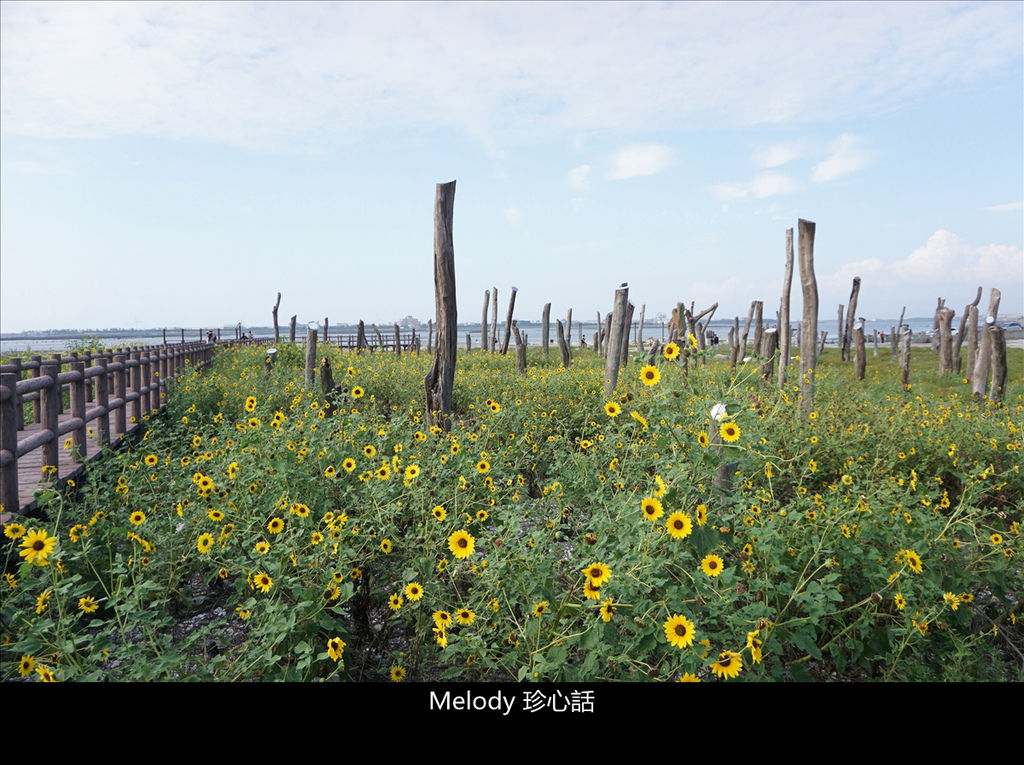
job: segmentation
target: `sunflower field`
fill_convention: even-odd
[[[798,388],[763,383],[758,360],[738,367],[670,344],[659,358],[637,357],[622,369],[614,397],[603,397],[603,358],[579,349],[568,369],[532,350],[525,375],[516,375],[512,356],[460,353],[449,430],[426,427],[423,388],[429,355],[359,354],[321,348],[340,383],[330,400],[303,385],[302,352],[286,345],[269,373],[260,348],[222,350],[211,366],[178,379],[164,411],[148,420],[142,437],[102,456],[80,484],[42,492],[42,518],[16,518],[2,528],[6,565],[0,605],[4,680],[445,681],[1023,680],[1024,631],[1018,621],[1022,588],[1024,352],[1011,349],[1008,393],[1002,405],[973,400],[965,380],[938,377],[930,349],[914,349],[913,385],[905,391],[889,354],[869,360],[868,379],[859,382],[831,349],[820,359],[814,412],[801,417]]]

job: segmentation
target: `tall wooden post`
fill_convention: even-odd
[[[751,323],[753,319],[757,301],[752,301],[744,327],[742,335],[739,341],[739,353],[738,358],[741,363],[746,355],[746,350],[747,340]],[[753,348],[755,354],[758,351],[757,347]]]
[[[505,325],[503,338],[500,353],[506,356],[510,340],[513,313],[517,291],[517,287],[513,286],[511,289],[511,293],[508,306],[508,310]]]
[[[972,304],[967,306],[966,314],[967,350],[966,374],[971,375],[975,366],[978,348],[978,311],[977,306]],[[958,375],[960,371],[958,367]]]
[[[763,301],[759,300],[753,302],[755,307],[754,321],[753,354],[761,354],[763,331]]]
[[[602,330],[603,324],[600,311],[596,313],[597,319],[597,331],[595,337],[594,347],[596,354],[602,354],[602,346],[604,338]]]
[[[646,304],[645,303],[641,305],[636,341],[638,349],[642,354],[644,350],[643,334]]]
[[[773,376],[774,368],[774,359],[778,344],[778,333],[777,327],[765,330],[762,335],[761,345],[758,351],[762,358],[761,374],[762,378],[765,382],[769,382]]]
[[[635,307],[630,301],[627,306],[626,313],[624,317],[622,333],[620,339],[620,368],[625,367],[628,363],[629,335],[632,325],[632,318]]]
[[[490,290],[485,290],[481,321],[481,347],[484,352],[486,352],[488,348],[488,322],[487,317],[490,298]]]
[[[290,319],[289,342],[292,344],[294,344],[296,340],[296,327],[297,315],[293,315]]]
[[[854,357],[855,375],[857,380],[863,380],[865,375],[866,362],[864,329],[864,318],[858,317],[850,330],[852,337],[852,343],[854,347]]]
[[[571,363],[571,358],[565,336],[564,328],[560,319],[556,319],[556,338],[559,349],[561,360],[563,367],[568,368]]]
[[[315,322],[310,322],[307,326],[306,344],[305,351],[305,365],[304,376],[306,388],[311,388],[314,382],[316,370],[315,364],[317,341],[317,327]]]
[[[945,304],[945,299],[940,297],[938,299],[937,307],[933,319],[933,332],[930,341],[931,348],[938,355],[940,351],[940,335],[939,331],[940,325],[940,312]]]
[[[542,316],[542,350],[545,358],[549,357],[549,327],[551,303],[549,302],[544,305]]]
[[[794,263],[793,240],[793,229],[789,227],[786,231],[786,261],[783,288],[780,304],[779,320],[778,324],[780,355],[777,381],[780,388],[784,387],[787,381],[787,368],[789,360],[791,339],[790,320],[790,300],[792,279]]]
[[[899,329],[900,336],[899,341],[899,365],[901,369],[901,383],[904,390],[909,388],[911,338],[911,332],[908,325],[901,325]]]
[[[323,334],[323,341],[325,345],[329,343],[329,321],[328,317],[324,317]]]
[[[516,346],[516,362],[517,372],[521,374],[526,374],[526,345],[518,328],[514,321],[512,324],[512,331],[514,334]]]
[[[969,317],[969,309],[978,305],[982,296],[982,287],[979,285],[974,301],[966,306],[959,327],[955,340],[955,345],[953,351],[954,361],[956,373],[959,375],[962,369],[961,350],[964,339],[965,331]],[[975,334],[976,332],[976,321],[977,313],[975,310]]]
[[[611,396],[616,386],[618,373],[621,362],[621,347],[625,320],[628,309],[628,287],[624,286],[616,290],[611,316],[610,329],[606,344],[607,348],[604,381],[604,391],[606,399]]]
[[[817,335],[818,292],[813,263],[813,251],[816,226],[814,222],[798,219],[798,239],[800,274],[803,297],[803,314],[801,326],[800,364],[801,370],[801,412],[806,417],[813,409],[817,355],[815,343]]]
[[[453,233],[453,214],[456,181],[436,185],[434,213],[434,273],[437,337],[433,363],[424,380],[426,400],[427,427],[436,425],[448,430],[449,425],[454,377],[457,354],[457,315]]]
[[[272,314],[274,326],[275,347],[280,341],[280,336],[278,318],[278,312],[281,298],[281,294],[279,291],[277,294],[276,302],[272,310]]]
[[[994,402],[1002,402],[1004,395],[1007,376],[1007,356],[1005,334],[1004,328],[993,325],[986,330],[991,336],[992,351],[991,356],[991,387],[989,395],[989,399]]]
[[[401,344],[401,339],[400,328],[398,323],[394,323],[393,328],[394,336],[395,352],[397,356],[400,356],[402,351]]]
[[[489,352],[493,354],[497,348],[497,332],[498,290],[496,286],[492,288],[491,309],[491,319],[490,336],[487,344]]]
[[[987,329],[995,324],[1002,292],[993,287],[990,292],[990,299],[985,320],[985,328],[982,334],[980,346],[973,371],[972,386],[972,394],[977,397],[984,397],[990,370],[990,362],[992,351],[992,335]]]
[[[17,461],[14,457],[17,453],[18,427],[18,416],[17,411],[21,404],[16,394],[16,387],[20,374],[12,373],[0,373],[0,386],[4,394],[0,399],[0,451],[13,457],[0,465],[0,500],[7,514],[20,511]]]
[[[943,307],[938,311],[939,329],[939,358],[938,362],[939,374],[944,376],[954,369],[954,365],[952,355],[952,336],[951,323],[955,312],[951,309],[947,307]]]
[[[428,319],[428,341],[427,350],[428,354],[432,353],[433,333],[433,319]]]
[[[841,357],[843,361],[850,361],[850,351],[851,337],[855,321],[857,304],[861,281],[861,277],[854,277],[850,296],[846,322],[846,327],[843,334]]]

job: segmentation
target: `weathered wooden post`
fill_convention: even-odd
[[[570,307],[567,311],[567,320],[564,328],[566,335],[566,344],[570,359],[572,358],[571,343],[572,325],[572,308]]]
[[[629,337],[629,333],[632,326],[632,316],[636,307],[629,301],[623,322],[623,328],[620,340],[620,368],[625,367],[628,363],[628,351],[630,342]]]
[[[379,329],[375,323],[371,323],[371,327],[375,334],[377,341],[377,349],[381,350],[381,351],[385,350],[385,346],[382,335]]]
[[[893,355],[893,359],[897,358],[899,351],[899,344],[902,333],[903,323],[906,308],[904,305],[901,310],[900,317],[897,323],[891,338]]]
[[[643,334],[646,304],[645,303],[641,305],[636,341],[639,352],[643,353],[644,349]]]
[[[940,343],[939,332],[938,332],[940,324],[939,314],[945,303],[945,299],[940,297],[938,301],[937,307],[933,319],[933,331],[930,340],[930,344],[933,351],[938,355],[940,351]]]
[[[467,354],[471,349],[471,335],[470,333],[466,333],[466,348]]]
[[[561,361],[564,368],[568,368],[571,363],[571,358],[565,336],[564,328],[560,319],[556,319],[556,338],[559,349]]]
[[[847,314],[846,327],[843,334],[841,356],[842,360],[846,362],[850,361],[850,349],[851,337],[855,321],[858,298],[862,278],[854,276]]]
[[[987,331],[991,336],[992,351],[991,356],[991,388],[989,394],[989,399],[994,402],[1001,402],[1004,396],[1007,374],[1007,356],[1005,334],[1004,328],[992,324]]]
[[[548,358],[549,354],[549,327],[551,303],[549,302],[544,305],[542,316],[542,351],[545,358]]]
[[[428,339],[427,350],[428,354],[432,353],[433,337],[433,319],[428,319]]]
[[[514,334],[516,346],[516,362],[517,372],[521,374],[526,374],[526,345],[516,324],[512,322],[512,331]]]
[[[508,306],[508,310],[505,325],[503,338],[500,353],[506,356],[510,340],[513,312],[518,288],[514,286],[511,289],[511,293]]]
[[[955,340],[955,346],[953,352],[955,368],[957,375],[961,373],[962,366],[961,351],[966,327],[969,317],[969,309],[978,305],[982,296],[982,287],[979,285],[974,301],[966,306],[963,314]],[[977,314],[975,310],[975,331],[976,329],[976,318]]]
[[[453,214],[456,181],[436,185],[434,213],[434,273],[437,337],[433,363],[424,380],[426,400],[427,427],[437,425],[445,429],[449,427],[453,386],[457,352],[457,313],[453,234]]]
[[[594,349],[597,354],[602,354],[602,348],[603,336],[602,327],[604,323],[602,320],[600,311],[596,313],[597,319],[597,331],[595,335]]]
[[[757,300],[753,302],[755,307],[754,320],[754,333],[752,350],[754,355],[761,352],[763,333],[763,301]]]
[[[357,351],[360,351],[369,347],[365,332],[365,324],[363,320],[359,320],[357,332]]]
[[[402,351],[401,341],[400,328],[398,323],[394,323],[393,327],[395,346],[395,352],[397,356],[400,356]]]
[[[819,354],[823,353],[826,341],[827,335],[827,330],[821,331],[820,340],[818,351]]]
[[[607,348],[604,381],[604,393],[606,398],[610,398],[617,384],[617,377],[621,362],[621,347],[625,321],[628,309],[628,287],[624,286],[616,289],[610,323],[610,329],[607,340]]]
[[[747,340],[751,323],[752,322],[757,301],[752,301],[740,340],[739,341],[739,352],[738,359],[741,363],[746,355],[746,350]],[[753,350],[756,352],[756,348]]]
[[[276,302],[272,310],[272,313],[274,329],[275,346],[280,343],[280,338],[278,318],[278,312],[281,298],[281,294],[279,291],[277,294]]]
[[[965,318],[967,323],[966,329],[967,333],[967,354],[966,375],[972,375],[976,361],[978,349],[978,310],[976,305],[968,305]],[[961,372],[958,368],[958,374]]]
[[[70,370],[78,376],[70,382],[70,395],[71,417],[81,421],[81,425],[72,431],[72,461],[76,463],[82,463],[86,456],[87,442],[86,444],[87,434],[85,420],[86,413],[85,376],[86,364],[78,360],[70,365]]]
[[[610,337],[613,320],[612,312],[609,312],[605,318],[602,342],[605,356],[606,358],[612,346]]]
[[[872,330],[873,348],[873,357],[877,358],[878,354],[879,344],[879,334],[877,329]]]
[[[778,343],[778,332],[777,327],[767,329],[763,332],[759,352],[763,360],[761,368],[761,377],[766,382],[770,381],[774,372],[774,361]]]
[[[1002,293],[997,288],[992,288],[990,292],[990,299],[985,320],[985,329],[981,337],[981,342],[973,372],[972,383],[972,392],[974,396],[979,397],[985,396],[991,361],[992,349],[992,335],[987,329],[995,325],[998,313],[998,309]]]
[[[837,336],[837,348],[841,348],[843,344],[844,328],[845,328],[844,321],[844,306],[840,303],[838,313]]]
[[[304,379],[306,388],[311,388],[314,384],[316,369],[315,362],[318,331],[318,327],[316,321],[310,321],[307,326],[307,330],[305,352],[305,375]]]
[[[951,323],[955,312],[947,307],[943,307],[938,310],[939,333],[939,349],[938,370],[940,375],[944,376],[954,369],[952,354],[952,348]]]
[[[490,290],[485,290],[481,322],[481,347],[484,352],[486,352],[488,348],[488,322],[487,317],[490,298]]]
[[[911,337],[911,332],[908,325],[900,325],[899,353],[899,365],[902,372],[901,379],[901,383],[904,390],[908,390],[909,386]]]
[[[329,325],[329,321],[328,317],[325,317],[323,327],[323,341],[325,345],[329,344],[329,336],[328,331]]]
[[[787,381],[787,370],[790,354],[791,335],[790,324],[790,300],[792,279],[794,263],[793,238],[793,228],[787,228],[786,233],[786,258],[782,296],[781,295],[778,329],[779,333],[780,357],[777,381],[780,388],[784,387]]]
[[[850,329],[854,348],[854,359],[855,375],[857,380],[863,380],[865,375],[866,363],[864,328],[864,318],[858,317]]]
[[[293,345],[296,341],[296,327],[297,315],[293,315],[290,319],[289,342]]]
[[[813,263],[813,249],[816,223],[799,218],[798,223],[798,239],[800,274],[803,297],[803,315],[801,327],[800,365],[801,369],[801,412],[805,417],[814,409],[815,372],[817,359],[815,343],[817,335],[818,293]]]
[[[126,375],[128,356],[123,353],[114,355],[114,361],[117,367],[113,375],[114,396],[120,403],[114,414],[114,424],[120,439],[126,431],[127,410],[126,387]]]
[[[103,411],[99,418],[97,441],[101,448],[107,448],[110,444],[110,424],[108,379],[107,375],[108,359],[104,354],[97,358],[97,365],[103,369],[103,373],[96,378],[96,403]]]
[[[59,464],[58,437],[58,404],[62,396],[61,387],[58,378],[60,371],[60,364],[53,360],[43,361],[42,370],[42,375],[50,378],[51,383],[40,390],[43,429],[49,432],[49,439],[42,447],[42,454],[43,466],[52,466],[56,468]],[[18,506],[16,501],[13,507]]]
[[[730,359],[730,369],[734,369],[737,363],[737,359],[739,351],[738,326],[738,317],[735,317],[734,325],[728,329],[728,342],[730,350],[729,361]]]
[[[491,317],[490,336],[487,343],[488,351],[493,354],[497,349],[497,329],[498,291],[496,286],[492,288],[491,309]]]

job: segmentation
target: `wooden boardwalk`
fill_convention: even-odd
[[[69,480],[77,480],[89,462],[101,455],[105,444],[113,446],[145,425],[146,418],[165,404],[169,385],[180,375],[210,362],[216,345],[204,343],[186,343],[62,357],[60,353],[49,359],[17,360],[0,368],[0,519],[5,523],[12,514],[30,514],[38,507],[35,494],[41,488],[64,488]]]

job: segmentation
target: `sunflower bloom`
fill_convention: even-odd
[[[693,623],[684,616],[679,614],[675,614],[664,622],[664,629],[666,638],[670,645],[674,645],[681,649],[685,648],[693,644],[695,637],[695,632]]]
[[[390,668],[390,678],[392,682],[402,682],[406,676],[406,670],[401,665],[397,665]]]
[[[610,598],[602,602],[600,609],[601,618],[605,622],[610,622],[611,618],[615,612],[613,599]]]
[[[456,558],[463,559],[467,558],[474,552],[475,546],[475,538],[464,530],[460,530],[453,533],[448,540],[448,548]]]
[[[421,584],[417,582],[414,582],[407,585],[405,589],[405,597],[411,602],[417,601],[423,597],[423,588]]]
[[[722,440],[727,443],[732,443],[738,440],[741,432],[739,427],[733,422],[726,422],[721,425],[719,431]]]
[[[660,372],[656,366],[652,365],[646,365],[641,369],[640,376],[641,381],[648,387],[656,385],[660,380]]]
[[[708,576],[714,578],[721,574],[725,562],[718,555],[709,554],[703,558],[700,565],[703,572]]]
[[[475,615],[473,611],[467,608],[462,608],[457,610],[455,616],[460,625],[471,626],[475,619]]]
[[[711,671],[718,676],[724,679],[736,678],[742,669],[742,659],[740,654],[732,651],[726,651],[719,654],[719,659],[710,666]]]
[[[273,583],[271,577],[267,574],[263,572],[258,572],[253,578],[253,585],[255,589],[259,589],[264,593],[269,593]]]
[[[214,542],[213,536],[209,533],[205,533],[200,535],[197,541],[197,548],[200,554],[205,554],[209,553]]]
[[[47,557],[55,548],[57,541],[57,537],[49,537],[45,530],[33,530],[23,537],[20,543],[21,550],[19,556],[25,558],[27,562],[42,566],[48,565]]]
[[[611,576],[611,572],[610,567],[603,563],[593,563],[583,569],[583,573],[587,576],[589,582],[595,587],[599,588],[609,581]]]
[[[327,646],[328,655],[332,659],[337,662],[342,660],[344,648],[345,648],[346,644],[340,637],[334,637],[328,641]]]
[[[19,665],[19,675],[22,677],[29,677],[35,668],[35,659],[30,655],[22,655]]]
[[[675,342],[670,342],[664,347],[663,354],[664,358],[669,361],[673,360],[679,356],[680,350],[679,346]]]
[[[605,406],[605,411],[608,416],[613,418],[617,416],[621,411],[620,405],[615,402],[607,402]]]
[[[692,531],[692,521],[689,515],[678,511],[671,514],[667,520],[666,525],[667,531],[673,538],[680,539],[685,539]]]
[[[650,521],[654,522],[663,514],[662,503],[656,497],[645,497],[641,503],[641,508],[645,517]]]

